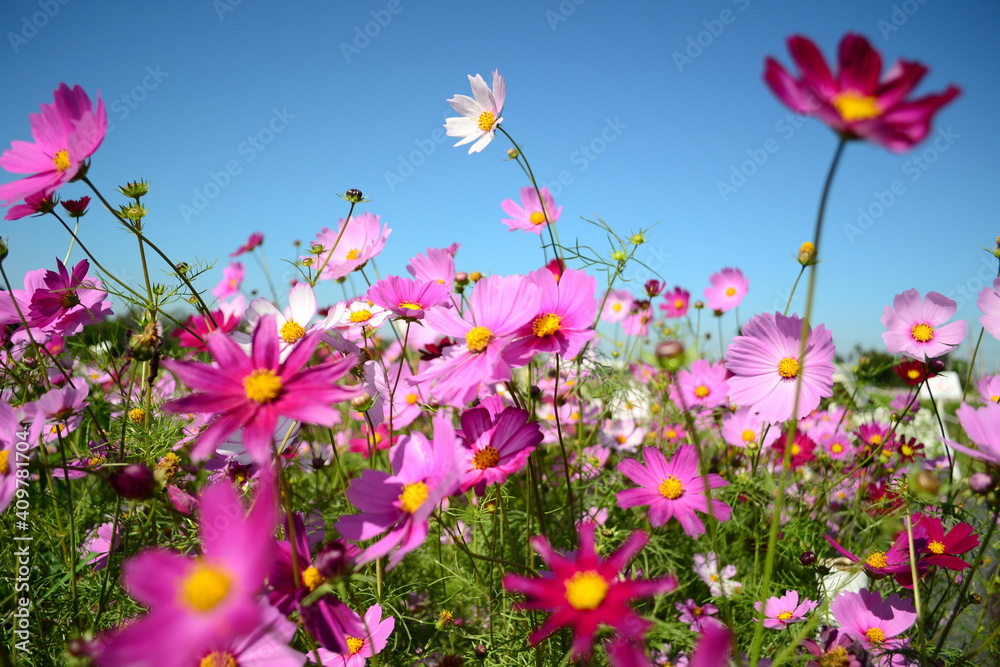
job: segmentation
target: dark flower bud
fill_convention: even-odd
[[[483,660],[487,657],[488,653],[488,649],[485,644],[479,643],[474,648],[474,654],[477,659]]]
[[[969,481],[970,489],[977,494],[985,494],[991,491],[995,485],[995,480],[990,474],[983,472],[978,472],[970,476]]]
[[[110,475],[108,481],[117,494],[124,498],[131,500],[141,500],[147,498],[152,494],[155,484],[154,472],[142,463],[131,463],[117,470]]]
[[[928,369],[933,373],[938,373],[942,372],[945,368],[945,363],[943,359],[938,358],[934,358],[927,362]]]
[[[684,354],[685,350],[683,343],[675,340],[667,340],[659,343],[656,348],[655,353],[658,358],[663,359],[674,359]]]
[[[815,553],[811,551],[806,551],[801,554],[799,558],[803,566],[810,567],[814,565],[817,561],[817,557]]]
[[[347,190],[343,198],[352,203],[359,203],[363,201],[363,196],[362,192],[358,189],[353,188]]]
[[[651,279],[645,282],[645,290],[648,296],[651,298],[658,296],[666,286],[660,281],[655,279]]]
[[[333,540],[322,547],[317,553],[313,560],[313,565],[325,579],[337,578],[347,573],[351,568],[351,560],[348,554],[346,544],[341,540]]]

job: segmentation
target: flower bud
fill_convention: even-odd
[[[509,159],[514,160],[518,158],[520,154],[516,148],[511,148],[507,150],[507,155]]]
[[[149,193],[149,183],[143,180],[129,182],[125,185],[118,188],[118,192],[129,198],[138,199]]]
[[[940,483],[936,475],[928,470],[920,470],[913,478],[912,482],[917,489],[932,496],[936,496],[940,488]]]
[[[696,300],[692,305],[695,309],[699,310],[704,308],[705,306],[704,302],[700,300]]]
[[[353,188],[347,190],[343,197],[346,201],[353,203],[359,203],[363,201],[363,196],[362,192],[358,189]]]
[[[481,660],[485,660],[488,654],[488,649],[485,644],[479,643],[474,648],[474,654],[477,659]]]
[[[461,286],[466,285],[469,281],[469,275],[464,272],[457,272],[454,277],[455,283]]]
[[[990,474],[983,472],[978,472],[970,476],[969,483],[970,488],[974,493],[982,495],[990,492],[995,487],[995,480]]]
[[[945,368],[945,361],[940,358],[935,358],[928,360],[927,365],[929,371],[936,374],[942,372]]]
[[[351,560],[348,554],[346,543],[341,540],[333,540],[322,547],[317,553],[313,560],[313,565],[325,579],[332,579],[345,575],[351,568]]]
[[[467,276],[470,282],[476,283],[484,277],[479,271],[474,271]]]
[[[142,463],[132,463],[120,468],[111,474],[108,479],[109,483],[118,495],[129,500],[141,500],[147,498],[152,494],[155,483],[154,472]]]
[[[817,557],[815,553],[811,551],[806,551],[800,555],[799,559],[803,566],[810,567],[814,565],[817,561]]]
[[[366,392],[354,397],[351,401],[351,405],[354,409],[362,412],[366,410],[371,406],[372,398],[367,392]]]
[[[651,279],[645,282],[645,290],[648,296],[651,298],[658,296],[666,286],[660,281],[655,279]]]
[[[87,208],[90,201],[90,196],[83,196],[82,198],[75,200],[66,200],[60,203],[67,212],[68,216],[72,218],[79,218],[84,216],[87,212]]]
[[[659,343],[656,348],[655,353],[658,358],[663,359],[674,359],[683,355],[685,351],[685,347],[680,341],[672,340],[667,340]]]
[[[797,260],[804,267],[809,266],[816,263],[816,248],[814,244],[810,242],[804,242],[799,248]]]

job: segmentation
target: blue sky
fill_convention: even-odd
[[[975,294],[996,275],[996,260],[983,251],[1000,232],[995,213],[1000,97],[1000,7],[994,2],[947,3],[939,0],[768,3],[746,0],[611,3],[600,0],[527,1],[498,4],[394,0],[341,3],[250,0],[102,3],[100,12],[80,0],[9,0],[0,7],[0,65],[7,93],[0,111],[0,145],[31,138],[27,118],[63,81],[104,97],[113,129],[94,158],[90,176],[107,195],[128,179],[150,180],[148,233],[176,261],[220,261],[202,286],[211,289],[234,248],[259,229],[277,282],[288,283],[293,240],[308,241],[347,212],[337,193],[354,187],[373,199],[364,209],[377,214],[394,230],[377,266],[382,275],[402,272],[409,257],[430,247],[460,242],[459,269],[487,273],[527,272],[542,261],[537,237],[506,231],[499,203],[527,184],[500,139],[473,156],[440,131],[454,94],[469,94],[466,75],[501,70],[508,88],[504,127],[521,143],[542,183],[551,185],[563,210],[559,237],[610,252],[603,235],[581,219],[600,217],[624,236],[657,223],[638,255],[667,281],[701,295],[710,274],[726,266],[739,266],[751,280],[741,316],[781,308],[798,269],[792,257],[801,242],[810,238],[822,181],[837,140],[819,121],[791,117],[760,80],[766,55],[789,64],[785,39],[795,33],[811,36],[830,59],[847,31],[865,34],[889,64],[901,56],[930,66],[918,95],[959,85],[963,95],[937,116],[934,138],[905,156],[856,142],[847,147],[829,202],[816,312],[845,352],[856,343],[880,347],[880,314],[893,295],[912,287],[954,297],[974,339],[978,332]],[[66,233],[46,219],[2,223],[12,249],[5,265],[10,275],[53,264],[67,249]],[[138,280],[135,242],[96,208],[84,220],[81,233],[110,269]],[[1000,344],[990,338],[983,363],[995,371]],[[258,268],[248,262],[248,287],[265,288]],[[64,199],[86,194],[82,184],[71,184],[61,192]],[[631,289],[639,293],[646,272],[636,268]],[[327,286],[320,299],[339,299],[340,290]]]

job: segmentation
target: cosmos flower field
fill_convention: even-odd
[[[842,153],[861,141],[904,155],[928,137],[938,111],[962,100],[958,87],[914,97],[927,67],[904,59],[888,69],[864,37],[848,33],[831,61],[805,36],[788,38],[791,66],[767,57],[762,82],[792,111],[827,125],[838,139],[818,201],[817,220],[793,254],[804,310],[737,314],[753,278],[737,267],[709,267],[704,285],[630,284],[623,278],[648,236],[605,229],[612,246],[593,256],[557,234],[562,207],[537,181],[516,129],[530,118],[504,117],[507,89],[502,74],[468,76],[471,95],[456,93],[445,129],[457,147],[517,163],[525,184],[498,206],[498,221],[538,251],[536,270],[484,276],[463,264],[460,238],[446,248],[414,248],[404,274],[380,275],[376,264],[393,231],[361,190],[342,192],[343,217],[327,222],[291,261],[299,275],[291,286],[248,300],[241,288],[248,271],[268,272],[262,231],[234,241],[220,283],[207,278],[212,265],[185,265],[164,254],[145,226],[156,210],[156,185],[102,171],[100,150],[109,126],[103,100],[64,82],[29,120],[33,142],[13,140],[0,164],[17,179],[0,186],[11,245],[0,246],[0,391],[0,562],[5,570],[1,664],[154,667],[551,665],[897,667],[1000,665],[1000,605],[996,531],[1000,506],[1000,376],[976,376],[970,359],[961,400],[939,400],[927,391],[959,345],[1000,335],[1000,278],[978,294],[978,319],[956,320],[956,302],[935,291],[884,294],[884,366],[838,367],[836,336],[812,316],[827,199]],[[62,235],[72,254],[19,276],[2,269],[28,217]],[[101,246],[76,224],[84,216],[103,216],[135,239],[144,274],[131,283],[108,271]],[[717,319],[734,324],[735,338],[704,344]],[[337,302],[319,296],[349,283],[365,287]],[[59,195],[71,182],[90,193],[72,201]],[[999,263],[1000,239],[982,239]],[[874,378],[891,370],[890,389]]]

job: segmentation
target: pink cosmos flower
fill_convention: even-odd
[[[670,592],[677,588],[677,580],[672,576],[654,580],[637,580],[621,577],[622,570],[647,542],[648,536],[642,531],[634,531],[620,548],[605,560],[596,553],[594,540],[596,523],[578,523],[579,551],[565,556],[557,554],[544,536],[532,537],[530,543],[549,570],[535,579],[507,573],[503,581],[505,589],[525,594],[526,600],[517,604],[517,608],[547,611],[551,614],[542,625],[529,636],[529,643],[536,645],[562,627],[570,626],[573,632],[572,653],[577,659],[591,654],[596,632],[602,624],[614,628],[619,638],[641,639],[650,623],[638,615],[629,604],[630,600]]]
[[[675,603],[675,607],[679,613],[678,620],[683,623],[687,623],[691,632],[700,632],[705,626],[707,621],[719,611],[718,607],[710,603],[707,603],[699,605],[695,603],[693,599],[689,599],[684,603],[679,602]]]
[[[164,360],[162,365],[198,393],[164,404],[165,411],[179,413],[218,413],[219,417],[202,432],[191,456],[197,460],[205,458],[234,431],[243,427],[243,445],[256,462],[262,463],[270,460],[274,430],[279,416],[328,427],[333,426],[339,418],[335,403],[353,398],[358,393],[357,389],[333,384],[356,366],[356,358],[350,357],[304,369],[320,340],[320,332],[311,333],[281,362],[277,330],[273,316],[267,315],[260,319],[253,335],[252,350],[249,356],[230,338],[220,333],[209,334],[207,345],[218,366],[194,362]]]
[[[120,546],[120,534],[113,530],[114,526],[113,522],[105,522],[95,529],[82,545],[82,551],[93,556],[86,562],[92,566],[95,572],[104,569],[108,562],[111,553]]]
[[[511,199],[507,199],[502,202],[501,207],[511,218],[501,220],[509,227],[509,231],[520,230],[540,234],[545,225],[556,223],[561,215],[562,207],[556,208],[552,194],[547,187],[540,187],[542,197],[540,201],[537,190],[532,186],[526,186],[521,189],[521,206]]]
[[[910,572],[910,565],[908,544],[897,540],[885,551],[874,550],[863,560],[854,554],[848,551],[827,534],[825,538],[830,545],[846,558],[855,563],[860,563],[868,576],[874,579],[878,579],[897,574]],[[922,548],[926,540],[919,542],[915,538],[915,546]]]
[[[306,655],[288,646],[297,631],[297,625],[265,602],[260,602],[261,622],[250,631],[234,638],[227,643],[213,645],[210,650],[206,650],[193,664],[208,667],[229,667],[233,665],[240,667],[302,667],[308,661]]]
[[[440,402],[461,406],[476,396],[481,385],[510,379],[511,364],[503,355],[504,350],[515,335],[536,316],[540,299],[538,288],[522,275],[487,277],[477,282],[469,299],[469,307],[462,315],[451,309],[436,309],[426,314],[426,324],[443,335],[465,341],[446,347],[441,358],[411,380],[415,383],[437,380],[431,392]]]
[[[240,324],[246,307],[245,298],[239,293],[232,300],[223,302],[217,310],[211,312],[212,318],[199,315],[191,315],[185,323],[186,329],[177,328],[172,334],[177,337],[180,347],[193,348],[194,351],[204,351],[208,348],[204,342],[213,331],[218,331],[224,334],[228,334],[234,331]],[[199,337],[196,337],[192,332],[197,333]]]
[[[40,113],[31,114],[29,118],[35,143],[16,141],[0,157],[0,166],[12,173],[33,174],[17,181],[0,186],[0,206],[7,205],[42,191],[54,192],[64,184],[73,180],[79,175],[86,161],[99,147],[107,131],[107,116],[103,101],[98,97],[96,110],[94,110],[90,99],[79,85],[71,89],[64,83],[54,93],[54,102],[50,105],[42,104]]]
[[[220,299],[226,299],[238,293],[245,276],[245,266],[240,262],[230,262],[229,266],[223,269],[223,279],[212,289],[211,293]]]
[[[964,521],[955,525],[946,533],[941,519],[926,515],[914,515],[910,518],[915,528],[923,530],[926,538],[921,554],[921,563],[959,571],[970,567],[969,563],[957,556],[969,552],[980,544],[979,538],[974,532],[973,527]],[[906,538],[905,531],[901,531],[900,539]]]
[[[37,443],[37,440],[28,440],[28,433],[21,426],[17,413],[6,401],[0,400],[0,512],[4,511],[14,499],[18,486],[24,486],[27,480],[22,479],[19,483],[18,469],[20,469],[16,447],[22,441]],[[20,455],[23,461],[24,452]]]
[[[415,320],[423,319],[427,310],[435,306],[452,307],[449,298],[451,285],[435,282],[427,282],[403,278],[398,276],[390,276],[375,283],[368,291],[366,296],[368,300],[401,318]]]
[[[632,294],[626,290],[611,290],[605,299],[601,314],[601,319],[606,322],[612,323],[622,321],[629,313],[635,300]]]
[[[66,211],[69,217],[74,218],[79,218],[84,216],[87,212],[90,201],[90,196],[84,196],[75,200],[66,200],[60,203]]]
[[[301,256],[309,260],[313,269],[320,272],[320,279],[327,280],[342,278],[363,265],[382,251],[391,232],[387,225],[381,225],[379,216],[366,212],[347,221],[342,218],[336,231],[324,227],[317,235],[312,247],[321,247],[320,253]]]
[[[950,85],[944,92],[909,101],[905,99],[916,87],[927,71],[926,67],[916,62],[900,60],[888,72],[886,78],[880,81],[883,63],[879,54],[864,37],[848,32],[840,42],[838,74],[832,74],[817,46],[807,38],[796,35],[788,39],[789,49],[801,72],[800,79],[794,79],[775,59],[767,58],[764,79],[776,96],[793,111],[817,117],[846,139],[864,139],[898,153],[907,151],[927,136],[934,113],[959,95],[959,88]]]
[[[521,470],[527,463],[528,458],[542,439],[542,434],[537,422],[529,421],[529,412],[511,405],[497,414],[485,407],[478,407],[467,410],[461,415],[462,437],[465,443],[460,491],[464,493],[474,487],[477,495],[483,495],[487,485],[504,483],[508,476]]]
[[[630,336],[643,337],[647,336],[649,331],[649,322],[653,319],[653,315],[649,300],[643,299],[641,300],[633,300],[627,314],[621,322],[623,333]]]
[[[474,99],[464,95],[458,95],[448,100],[452,108],[462,116],[447,118],[445,126],[447,136],[462,138],[454,146],[460,146],[474,141],[468,152],[480,152],[492,141],[495,131],[504,118],[501,117],[505,101],[506,91],[504,78],[494,69],[492,91],[486,84],[481,75],[468,76]]]
[[[977,300],[977,305],[983,314],[979,318],[981,324],[985,330],[996,338],[1000,340],[1000,278],[996,278],[993,282],[992,286],[985,287],[979,294]]]
[[[5,220],[17,220],[32,215],[42,215],[52,212],[58,200],[51,190],[44,190],[26,196],[23,204],[12,206],[4,217]]]
[[[730,664],[733,645],[733,636],[731,631],[718,622],[711,621],[706,623],[701,633],[698,643],[693,651],[687,667],[717,667]]]
[[[703,359],[698,359],[691,364],[690,369],[681,370],[677,375],[677,386],[671,384],[670,395],[675,404],[683,410],[691,409],[696,410],[709,409],[722,405],[728,405],[728,384],[726,378],[726,367],[721,363],[712,363]]]
[[[273,555],[276,508],[273,472],[261,478],[253,507],[245,517],[240,497],[229,482],[221,482],[207,488],[201,494],[199,527],[202,549],[200,556],[193,557],[157,548],[147,549],[126,562],[123,569],[123,586],[142,604],[151,608],[149,613],[107,637],[103,643],[97,664],[110,667],[187,667],[198,662],[203,656],[258,627],[262,619],[257,599]]]
[[[765,422],[748,408],[740,408],[734,413],[730,413],[724,416],[721,432],[722,437],[729,445],[737,447],[746,447],[751,449],[764,448],[771,446],[780,434],[780,429],[774,428],[768,428],[765,435],[764,428]],[[762,434],[764,441],[760,442]]]
[[[295,557],[293,561],[293,542],[290,538],[277,543],[275,556],[268,574],[270,589],[267,597],[271,604],[286,616],[297,612],[306,628],[323,647],[332,651],[347,652],[350,645],[349,637],[363,634],[364,629],[357,615],[332,593],[324,594],[307,606],[302,604],[303,600],[323,584],[332,573],[316,567],[323,564],[312,559],[306,528],[300,513],[294,513],[291,523],[286,520],[286,536],[294,535],[294,545]],[[299,569],[297,585],[293,564]]]
[[[530,323],[523,325],[515,334],[515,340],[504,350],[504,356],[515,366],[526,365],[535,355],[543,353],[558,354],[565,359],[573,359],[595,334],[592,327],[597,307],[596,296],[597,284],[596,279],[579,270],[565,269],[558,279],[547,267],[529,273],[528,280],[538,288],[540,300],[537,311]]]
[[[832,396],[834,367],[832,363],[835,352],[831,334],[822,324],[812,329],[808,329],[804,356],[799,358],[803,323],[797,316],[765,313],[751,318],[742,329],[743,335],[735,337],[727,352],[726,368],[734,374],[729,380],[729,398],[739,406],[751,408],[763,421],[774,424],[793,418],[801,419],[818,407],[822,398]],[[796,393],[799,388],[799,376],[801,384],[797,413],[793,411]]]
[[[417,280],[424,282],[436,282],[450,288],[454,281],[455,271],[454,253],[448,249],[428,248],[425,254],[418,254],[412,258],[406,268],[407,272]]]
[[[690,293],[679,286],[670,291],[663,294],[664,301],[659,304],[659,308],[664,312],[664,316],[668,318],[679,318],[684,316],[688,311],[690,300]]]
[[[913,625],[917,616],[911,601],[902,599],[897,593],[884,600],[878,592],[863,589],[858,592],[843,592],[830,603],[830,610],[843,632],[857,640],[862,646],[871,651],[880,651],[903,647],[908,641],[898,637]]]
[[[741,302],[748,292],[749,282],[744,276],[740,269],[727,267],[718,272],[711,275],[709,279],[711,287],[706,288],[704,292],[707,307],[713,311],[725,312],[737,307]]]
[[[360,514],[343,516],[337,523],[337,530],[346,538],[352,540],[367,540],[386,533],[383,537],[363,551],[357,561],[360,565],[390,554],[387,569],[395,567],[405,555],[419,547],[426,538],[430,516],[440,502],[457,490],[459,483],[457,437],[447,413],[439,412],[434,421],[434,438],[432,443],[419,431],[404,437],[389,452],[393,474],[367,468],[351,484],[347,494],[347,499],[360,510]]]
[[[977,384],[977,389],[983,400],[987,402],[1000,403],[1000,374],[996,375],[984,375]]]
[[[264,240],[264,236],[262,232],[254,232],[249,236],[247,241],[243,244],[234,252],[230,253],[229,257],[235,257],[251,251],[263,244]]]
[[[970,439],[979,449],[975,449],[950,441],[944,441],[950,446],[974,458],[995,464],[1000,465],[1000,404],[991,402],[982,407],[977,409],[964,403],[956,412],[962,427]]]
[[[698,454],[692,445],[680,445],[669,463],[658,449],[650,447],[643,448],[645,467],[633,459],[623,459],[618,466],[618,470],[631,481],[640,484],[639,488],[626,489],[617,493],[618,505],[624,508],[649,505],[649,521],[653,527],[662,526],[673,517],[677,518],[686,534],[694,538],[705,532],[705,526],[694,512],[709,513],[708,499],[704,494],[705,490],[727,486],[728,482],[716,474],[709,474],[706,479],[698,471]],[[724,522],[729,519],[732,507],[721,501],[713,499],[711,503],[711,513],[717,521]]]
[[[919,361],[948,354],[964,340],[966,333],[966,321],[959,321],[943,324],[955,314],[957,302],[936,292],[929,292],[923,299],[915,288],[894,296],[893,306],[886,306],[881,321],[888,331],[881,334],[890,354],[902,353]]]
[[[787,591],[784,595],[777,597],[771,597],[764,602],[763,623],[765,628],[774,629],[782,629],[792,623],[803,621],[809,613],[818,606],[818,602],[804,598],[800,604],[797,591]],[[761,614],[761,601],[756,601],[753,607]]]
[[[358,622],[365,630],[360,637],[351,636],[347,637],[347,649],[343,652],[337,654],[320,647],[319,655],[325,667],[364,667],[368,658],[378,654],[384,649],[388,642],[388,638],[394,629],[395,621],[393,617],[382,618],[382,606],[375,604],[366,611],[363,620],[359,618]]]

